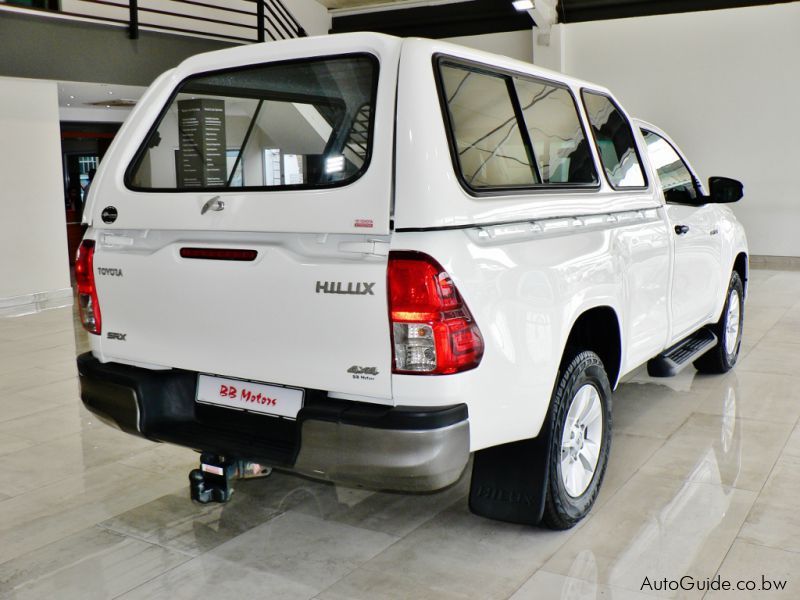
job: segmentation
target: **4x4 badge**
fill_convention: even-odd
[[[357,374],[370,375],[375,376],[379,374],[377,367],[365,367],[354,365],[347,370],[347,372],[353,374]]]

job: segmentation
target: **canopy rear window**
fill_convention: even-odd
[[[245,189],[268,190],[329,187],[351,183],[366,170],[370,159],[378,69],[377,61],[372,55],[360,54],[268,64],[203,74],[189,78],[181,84],[129,168],[126,183],[132,189],[144,191],[172,191]]]

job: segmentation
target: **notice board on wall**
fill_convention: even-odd
[[[225,113],[224,100],[204,99],[178,100],[179,144],[177,167],[177,182],[179,187],[211,187],[226,186],[227,180]]]

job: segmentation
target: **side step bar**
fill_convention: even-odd
[[[718,342],[717,336],[709,329],[703,328],[684,339],[662,353],[648,361],[647,366],[648,374],[652,377],[670,377],[675,375],[686,366],[714,347]]]

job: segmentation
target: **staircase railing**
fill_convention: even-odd
[[[259,42],[303,37],[307,35],[304,29],[281,0],[61,0],[59,8],[30,8],[14,7],[14,10],[43,14],[64,15],[97,22],[110,23],[126,27],[130,39],[137,39],[141,30],[161,31],[209,37],[243,43]],[[14,6],[13,1],[1,6]],[[46,6],[53,6],[53,2],[47,2]]]

